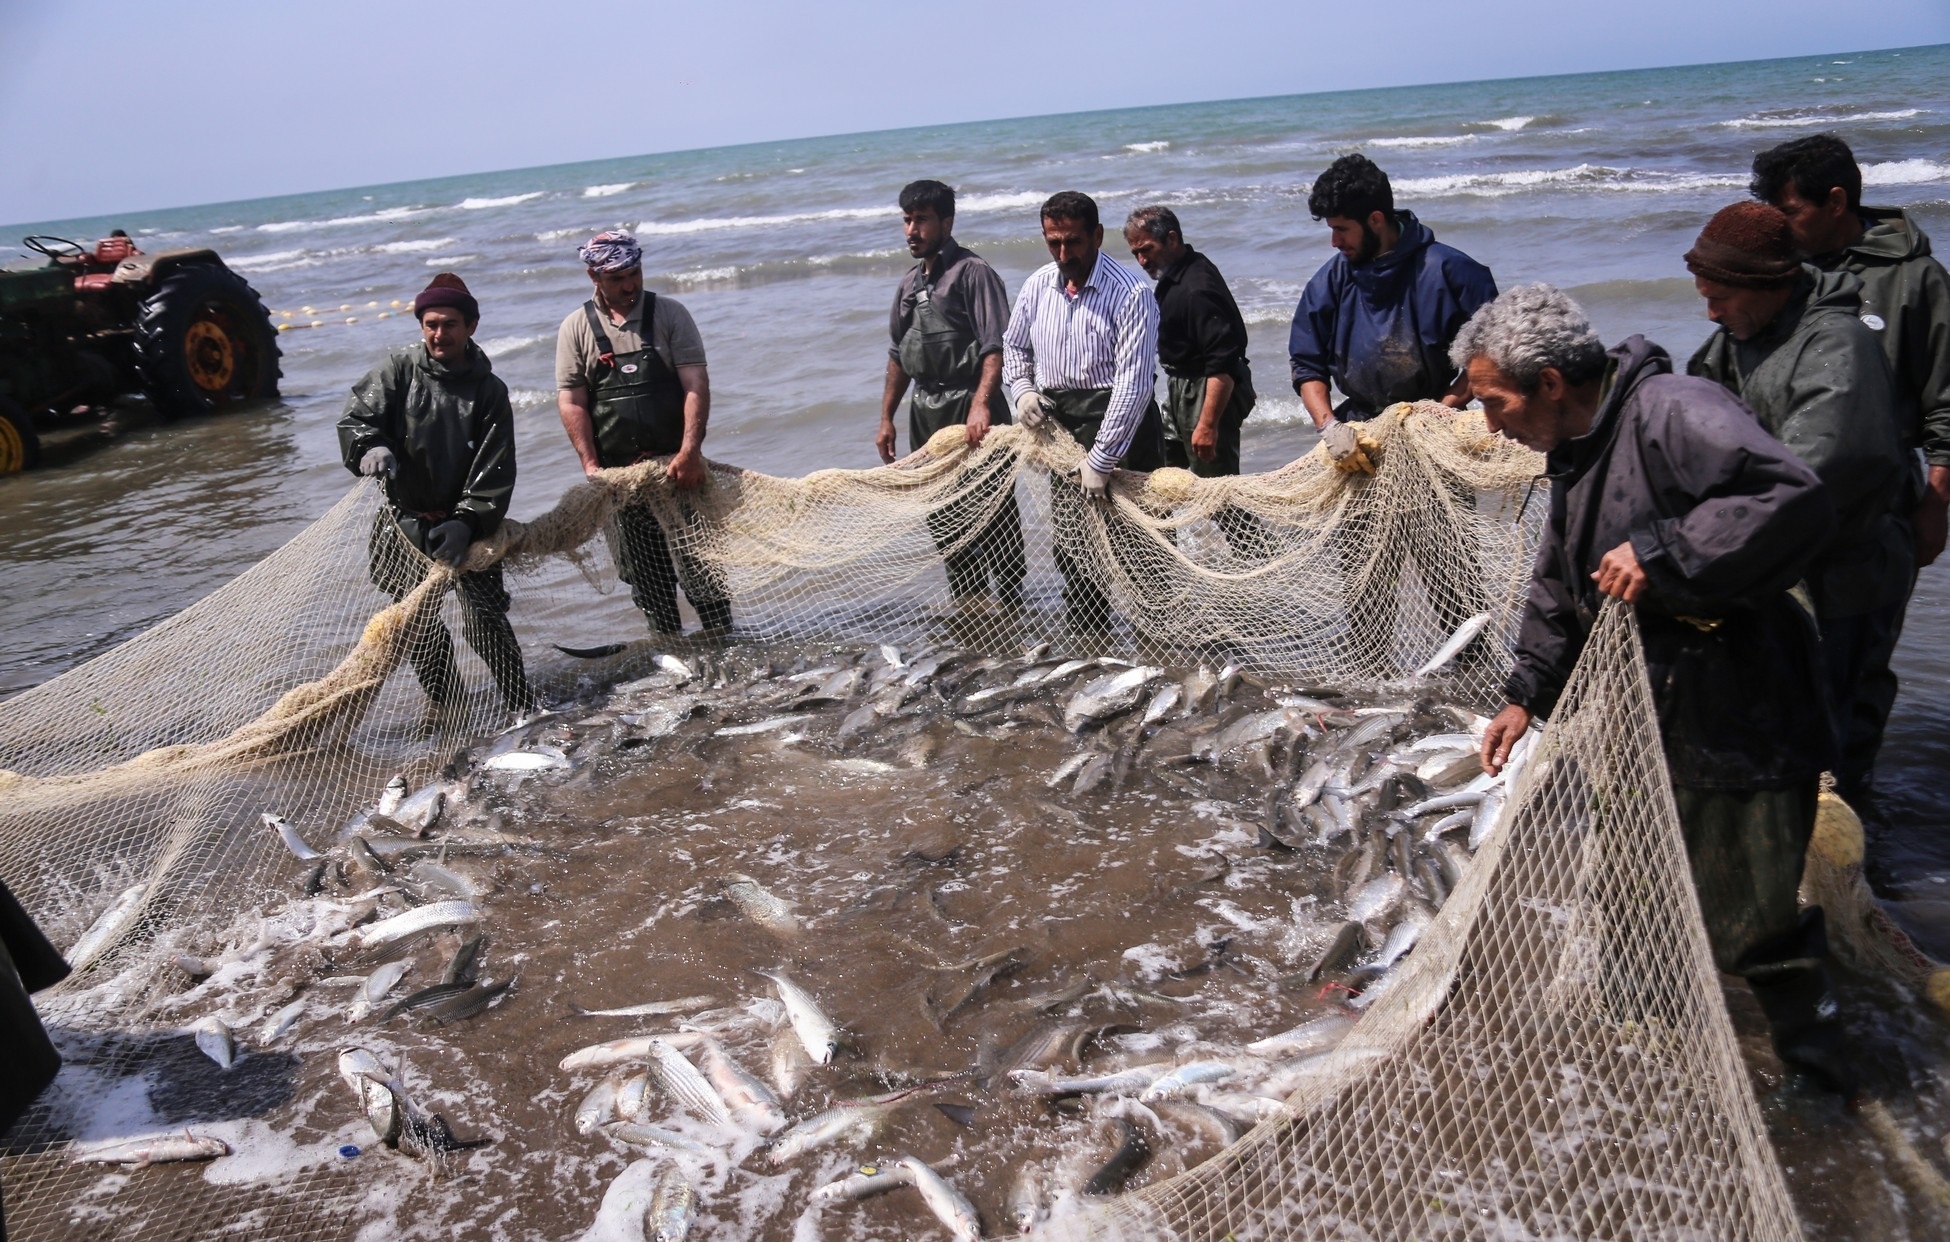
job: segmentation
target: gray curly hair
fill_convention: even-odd
[[[1545,367],[1556,368],[1568,383],[1577,385],[1602,377],[1606,364],[1606,350],[1582,308],[1564,292],[1548,284],[1540,283],[1512,287],[1479,309],[1463,327],[1450,348],[1450,361],[1461,370],[1475,357],[1485,357],[1524,392],[1534,392]]]

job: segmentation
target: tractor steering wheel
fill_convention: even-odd
[[[24,246],[54,261],[59,261],[64,257],[81,258],[91,254],[88,249],[75,241],[49,235],[32,235],[23,239]]]

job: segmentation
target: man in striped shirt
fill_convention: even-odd
[[[1021,288],[1004,338],[1003,378],[1020,423],[1032,429],[1053,421],[1089,451],[1074,488],[1067,480],[1052,479],[1052,517],[1056,530],[1054,555],[1065,580],[1064,599],[1072,627],[1098,629],[1107,625],[1111,610],[1099,584],[1069,549],[1081,547],[1086,516],[1079,500],[1107,502],[1109,477],[1118,467],[1149,472],[1164,464],[1162,422],[1153,391],[1157,354],[1158,308],[1146,279],[1102,254],[1103,230],[1094,200],[1079,192],[1065,191],[1052,196],[1041,208],[1041,226],[1052,262],[1031,275]],[[1126,542],[1112,521],[1112,547]]]

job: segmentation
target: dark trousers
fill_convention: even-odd
[[[1898,692],[1898,680],[1889,665],[1900,636],[1908,601],[1907,595],[1902,600],[1857,616],[1820,619],[1819,625],[1832,723],[1840,759],[1836,770],[1837,792],[1861,813],[1868,815],[1874,768],[1888,717]]]
[[[997,600],[1019,599],[1026,566],[1020,516],[1014,490],[1014,471],[998,461],[989,474],[959,496],[929,513],[926,521],[935,545],[942,552],[951,594],[958,600],[980,596],[991,580]],[[940,399],[918,390],[910,405],[910,444],[918,450],[945,426],[965,425],[970,392],[951,390]],[[967,537],[968,528],[993,505],[993,514],[975,537]],[[997,502],[997,494],[1005,488],[1008,493]],[[1007,423],[1005,416],[991,425]]]
[[[634,504],[622,507],[614,514],[612,547],[621,579],[631,586],[633,603],[644,613],[654,633],[678,634],[683,628],[677,600],[680,575],[685,595],[690,599],[705,630],[729,630],[732,620],[728,591],[718,570],[683,550],[674,554],[659,519],[646,505]]]
[[[1054,560],[1065,581],[1063,592],[1069,624],[1075,629],[1100,630],[1108,627],[1113,611],[1088,549],[1092,517],[1080,485],[1073,479],[1054,476],[1050,478]],[[1055,419],[1086,451],[1095,445],[1109,402],[1111,389],[1047,391],[1043,394],[1056,405]],[[1125,469],[1150,472],[1163,464],[1162,425],[1155,401],[1148,405],[1137,433],[1120,464]],[[1115,516],[1103,519],[1111,553],[1126,573],[1139,574],[1146,555],[1147,536],[1127,529]]]
[[[1164,465],[1187,470],[1200,478],[1235,476],[1240,473],[1242,423],[1257,401],[1248,383],[1235,386],[1232,398],[1219,420],[1217,452],[1211,461],[1203,460],[1191,451],[1192,438],[1202,414],[1207,380],[1202,377],[1169,376],[1162,416]],[[1272,553],[1260,522],[1247,511],[1229,505],[1219,510],[1213,519],[1234,552],[1259,558]]]
[[[522,651],[506,615],[512,602],[505,588],[501,565],[459,575],[456,593],[461,612],[463,637],[487,666],[509,711],[527,712],[536,704],[526,680]],[[427,531],[435,523],[383,509],[375,518],[369,549],[369,575],[374,584],[396,602],[425,579],[431,567],[423,557]],[[442,705],[459,701],[464,687],[455,664],[451,635],[437,616],[430,616],[420,631],[408,637],[407,658],[429,698]]]

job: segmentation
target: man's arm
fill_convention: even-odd
[[[394,368],[389,360],[387,364],[374,368],[353,385],[336,429],[341,449],[342,462],[353,474],[358,474],[361,458],[373,448],[382,447],[398,453],[399,447],[392,432],[388,412],[393,406],[392,386],[388,382]]]
[[[1138,432],[1148,403],[1154,396],[1157,349],[1158,307],[1150,289],[1134,285],[1116,310],[1115,367],[1111,395],[1095,444],[1087,456],[1091,468],[1104,476],[1110,474],[1128,452]]]
[[[1439,352],[1442,358],[1447,359],[1450,347],[1464,326],[1482,306],[1494,300],[1499,295],[1493,276],[1488,267],[1457,251],[1455,259],[1444,265],[1445,287],[1451,306],[1444,320],[1444,329]],[[1473,397],[1466,370],[1458,370],[1440,400],[1443,405],[1459,409],[1465,407]]]
[[[1224,411],[1230,404],[1237,381],[1229,373],[1206,376],[1202,410],[1191,438],[1190,449],[1195,456],[1204,461],[1212,461],[1217,455],[1220,422]]]
[[[1304,408],[1318,430],[1324,428],[1334,419],[1328,384],[1321,379],[1308,379],[1295,384]]]
[[[1209,462],[1217,456],[1219,425],[1236,386],[1236,374],[1245,355],[1247,343],[1243,330],[1236,324],[1237,310],[1228,294],[1214,288],[1201,288],[1192,306],[1192,319],[1200,370],[1205,379],[1202,408],[1188,447],[1195,457]]]
[[[508,510],[516,480],[516,467],[512,411],[507,386],[497,379],[485,386],[483,408],[476,410],[477,430],[475,456],[453,515],[466,521],[476,539],[492,534],[499,527]]]
[[[710,392],[707,365],[697,364],[677,367],[677,378],[685,394],[684,407],[684,428],[681,446],[669,463],[668,472],[673,485],[682,490],[694,489],[705,481],[708,474],[700,451],[706,434],[710,404]]]
[[[1293,388],[1318,429],[1332,419],[1332,407],[1328,397],[1331,374],[1336,305],[1331,276],[1334,263],[1330,261],[1309,282],[1296,308],[1289,335],[1289,360]]]
[[[891,464],[896,458],[897,436],[894,419],[900,402],[909,388],[910,378],[901,366],[897,358],[890,357],[887,366],[882,400],[879,430],[876,439],[876,448],[883,462]]]
[[[1915,517],[1918,567],[1933,563],[1943,552],[1950,529],[1950,274],[1935,260],[1920,263],[1921,277],[1905,317],[1906,339],[1903,343],[1906,387],[1917,394],[1924,452],[1927,464],[1927,488]]]
[[[1025,392],[1034,389],[1034,354],[1031,339],[1032,309],[1035,281],[1033,276],[1019,292],[1015,307],[1003,336],[1003,353],[1002,376],[1012,407],[1018,403]]]
[[[586,476],[593,476],[601,467],[587,387],[578,387],[558,389],[558,414]]]
[[[990,428],[991,401],[1001,381],[1002,367],[1002,354],[998,351],[983,355],[980,360],[980,372],[965,422],[967,441],[970,447],[979,446]]]

